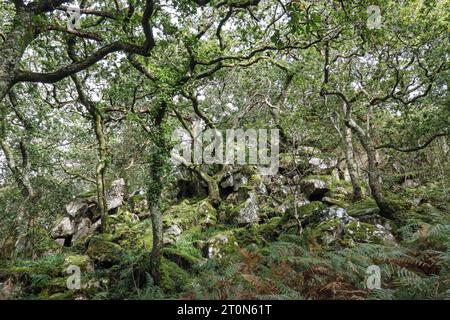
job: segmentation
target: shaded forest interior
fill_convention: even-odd
[[[450,299],[450,162],[449,39],[450,1],[332,0],[118,0],[112,1],[2,0],[0,10],[0,299],[90,300],[95,299]],[[181,151],[192,151],[194,156],[181,160]],[[235,152],[231,162],[225,160],[230,149]],[[203,161],[193,161],[197,153]]]

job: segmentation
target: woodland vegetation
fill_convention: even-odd
[[[0,0],[0,299],[450,299],[450,199],[449,0],[312,0],[116,0],[112,1]],[[262,175],[255,164],[173,164],[170,153],[176,144],[171,134],[178,128],[186,129],[193,141],[197,128],[224,131],[228,129],[277,129],[280,135],[278,172],[274,175]],[[379,271],[380,286],[370,288],[367,269],[375,266]],[[73,12],[75,6],[80,8],[80,20]]]

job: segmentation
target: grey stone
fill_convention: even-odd
[[[164,231],[163,238],[163,244],[172,244],[170,245],[176,244],[176,243],[179,239],[182,232],[182,230],[178,225],[174,224],[172,224]]]
[[[75,230],[76,230],[73,235],[72,239],[72,243],[77,240],[81,238],[90,234],[91,227],[91,223],[90,219],[86,218],[83,218],[77,225],[76,223]]]
[[[259,209],[257,197],[255,193],[251,192],[243,207],[239,212],[235,219],[238,224],[251,224],[256,223],[259,221],[259,217],[258,213]]]
[[[52,230],[50,235],[54,238],[64,238],[70,236],[75,232],[73,223],[69,217],[64,217]]]
[[[72,201],[66,205],[66,211],[68,215],[74,218],[75,217],[81,215],[85,215],[88,211],[89,209],[94,207],[96,204],[96,197],[89,197],[87,198],[79,198]]]
[[[119,207],[122,205],[124,199],[125,187],[125,183],[124,179],[119,179],[112,182],[112,185],[106,196],[107,208],[108,211]]]

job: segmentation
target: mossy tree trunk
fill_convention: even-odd
[[[156,285],[161,284],[161,252],[163,236],[162,227],[162,217],[160,200],[163,189],[164,181],[170,168],[170,159],[171,145],[163,126],[163,122],[168,108],[167,104],[164,100],[151,113],[150,126],[145,128],[154,146],[150,151],[149,160],[149,164],[150,170],[148,180],[147,198],[151,217],[153,236],[153,246],[150,258],[150,272]]]
[[[352,133],[351,128],[345,127],[343,131],[343,136],[345,143],[345,154],[347,167],[352,185],[353,193],[353,201],[359,201],[362,197],[362,193],[360,185],[357,176],[355,167],[354,156],[354,151],[352,139]]]
[[[217,177],[213,177],[209,180],[208,185],[208,194],[210,201],[214,206],[218,206],[220,203],[221,198],[220,197],[219,183],[216,178]]]
[[[150,210],[152,226],[152,232],[153,236],[152,243],[152,250],[150,260],[150,270],[155,284],[159,285],[161,282],[161,259],[162,239],[162,216],[161,212],[159,199],[155,201],[153,198],[153,202],[150,206]]]
[[[376,150],[371,139],[368,135],[351,117],[351,107],[349,102],[347,100],[346,105],[346,117],[345,122],[346,126],[352,130],[356,134],[366,153],[368,158],[368,173],[369,185],[371,192],[372,196],[377,204],[380,210],[380,215],[388,219],[394,219],[394,215],[395,211],[391,205],[386,199],[383,194],[380,182],[380,175],[376,161]]]
[[[347,167],[352,185],[353,193],[353,201],[357,201],[361,199],[362,193],[360,185],[358,181],[356,172],[355,168],[354,155],[354,150],[352,138],[352,129],[346,125],[343,129],[340,128],[339,121],[335,122],[335,126],[340,135],[343,141],[345,150],[345,156]],[[325,87],[328,86],[330,78],[330,45],[329,41],[325,41],[324,48],[323,83]],[[350,115],[351,109],[347,99],[343,96],[337,94],[341,98],[345,101],[342,106],[342,112],[346,117],[348,112],[348,117],[352,116]],[[326,88],[323,88],[320,93],[324,97],[325,107],[327,104],[327,95],[337,95],[334,93],[327,92]],[[336,118],[338,118],[334,120],[339,120],[339,116],[336,112]]]
[[[97,209],[101,219],[101,231],[104,232],[107,230],[108,221],[108,213],[106,197],[105,177],[107,168],[107,159],[108,155],[107,146],[107,142],[105,130],[105,120],[99,105],[88,99],[84,92],[82,85],[79,79],[76,75],[72,75],[71,77],[75,84],[80,101],[87,109],[91,117],[92,127],[95,133],[97,144],[98,161],[96,167],[96,180],[95,178],[97,194]]]
[[[105,175],[107,167],[107,155],[108,157],[106,138],[105,132],[104,121],[101,111],[96,108],[91,111],[94,119],[93,124],[97,141],[98,149],[98,162],[96,168],[97,196],[98,208],[101,218],[101,230],[106,232],[107,228],[108,209],[107,207],[105,181]]]
[[[0,113],[0,150],[2,150],[6,160],[7,166],[10,170],[16,183],[21,193],[23,200],[15,220],[15,226],[12,228],[11,237],[16,242],[22,236],[25,242],[24,248],[27,249],[22,253],[27,256],[28,245],[34,243],[30,238],[30,232],[34,227],[35,206],[40,197],[33,185],[31,179],[32,170],[29,152],[29,146],[34,128],[32,123],[24,114],[20,109],[17,98],[11,89],[9,92],[9,101],[16,117],[25,129],[24,136],[20,138],[17,150],[7,142],[7,124],[6,120],[10,109],[3,108]],[[25,219],[26,224],[26,232],[21,234],[18,229]]]
[[[15,73],[17,66],[29,44],[34,40],[34,29],[31,23],[33,14],[23,8],[18,9],[10,32],[5,35],[5,41],[0,40],[0,102],[4,99],[8,92],[14,84]]]
[[[194,170],[201,179],[206,183],[208,192],[208,198],[211,204],[215,207],[219,207],[221,200],[220,193],[219,184],[223,177],[225,172],[224,168],[214,175],[210,175],[204,171],[198,166],[193,166],[189,168]]]
[[[207,185],[208,197],[209,200],[212,205],[217,208],[220,204],[221,201],[219,185],[225,174],[228,166],[222,164],[220,170],[213,174],[207,172],[198,164],[189,164],[182,162],[185,167],[193,172]],[[197,97],[193,92],[188,93],[184,92],[185,97],[191,100],[194,112],[196,113],[199,118],[203,120],[208,128],[212,130],[217,130],[214,124],[208,117],[199,107],[199,102]],[[175,110],[174,110],[177,117],[183,126],[189,133],[192,139],[192,145],[193,149],[196,138],[196,133],[194,129],[190,129],[189,126],[180,114]]]

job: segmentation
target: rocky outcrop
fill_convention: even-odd
[[[124,179],[120,179],[113,181],[110,190],[108,191],[106,196],[107,210],[110,211],[119,207],[123,204],[125,191],[125,183]]]
[[[163,239],[163,244],[168,245],[174,245],[179,239],[181,235],[183,230],[177,225],[176,224],[172,224],[165,228]]]
[[[66,214],[51,231],[51,235],[60,245],[71,246],[78,240],[86,236],[93,234],[101,225],[100,216],[97,211],[97,198],[94,196],[89,196],[87,197],[80,197],[75,199],[66,205]],[[123,204],[125,191],[125,182],[123,179],[119,179],[112,182],[111,188],[107,193],[107,207],[110,214],[114,213],[116,209],[120,207]]]
[[[301,187],[303,191],[303,192],[309,200],[313,201],[314,200],[321,200],[324,196],[330,189],[329,185],[324,181],[319,179],[306,179],[308,180],[303,180],[301,183]]]
[[[187,198],[178,204],[171,207],[165,212],[163,214],[163,244],[175,244],[179,239],[183,231],[185,231],[195,226],[199,226],[202,228],[206,228],[215,224],[217,220],[217,210],[211,205],[207,199],[199,201],[190,201]]]
[[[74,233],[74,225],[72,221],[69,217],[64,217],[54,228],[51,233],[52,237],[56,239],[61,238],[66,238],[73,235]]]
[[[312,231],[314,239],[321,244],[326,245],[352,246],[356,243],[395,243],[395,239],[391,233],[381,224],[371,224],[362,222],[348,214],[346,209],[335,206],[313,212],[308,218],[308,226]]]
[[[203,253],[206,258],[211,259],[215,258],[220,259],[222,258],[227,254],[235,250],[239,247],[233,235],[229,234],[219,233],[207,240],[205,244],[202,244]]]
[[[336,159],[326,158],[326,159],[315,157],[311,157],[308,162],[309,165],[311,165],[311,169],[312,173],[317,174],[322,174],[326,173],[329,174],[335,168],[337,164],[337,160]]]

